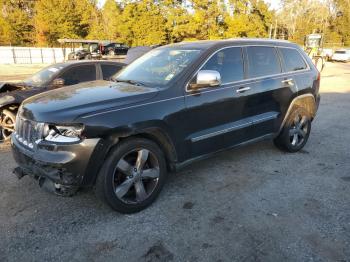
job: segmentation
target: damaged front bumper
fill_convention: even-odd
[[[15,160],[19,166],[14,171],[18,178],[21,178],[26,175],[30,175],[39,181],[39,185],[52,192],[62,195],[73,195],[80,186],[87,171],[88,164],[91,160],[96,145],[99,141],[99,139],[85,139],[79,143],[63,144],[55,144],[42,142],[33,150],[31,150],[22,145],[13,135],[11,141],[13,155]]]

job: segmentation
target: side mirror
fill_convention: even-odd
[[[61,87],[65,85],[65,80],[61,78],[57,78],[53,80],[52,85],[52,86],[56,88]]]
[[[219,72],[214,70],[200,70],[197,74],[197,76],[194,82],[189,85],[190,89],[195,90],[199,88],[210,87],[216,87],[221,85],[221,76]]]

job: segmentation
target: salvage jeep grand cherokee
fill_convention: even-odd
[[[154,49],[128,66],[110,81],[94,81],[52,91],[27,99],[19,109],[15,132],[12,136],[13,153],[19,167],[15,169],[16,176],[31,175],[38,179],[40,185],[52,189],[55,193],[70,195],[81,186],[94,186],[96,193],[117,211],[128,213],[140,211],[152,203],[163,187],[168,172],[194,160],[218,151],[261,139],[272,138],[278,147],[289,152],[296,152],[306,144],[319,103],[319,92],[320,74],[309,59],[297,45],[284,41],[242,39],[242,40],[207,41],[175,44]]]

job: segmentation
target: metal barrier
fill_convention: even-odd
[[[38,64],[43,63],[47,64],[60,62],[64,62],[64,53],[62,48],[45,48],[23,47],[0,47],[0,64]],[[69,48],[66,53],[71,52]]]

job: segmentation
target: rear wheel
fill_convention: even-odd
[[[139,138],[132,138],[121,142],[110,154],[103,166],[97,179],[95,189],[97,195],[110,205],[113,209],[122,213],[132,213],[140,211],[150,205],[156,199],[162,188],[166,179],[166,165],[163,153],[157,145],[150,140]]]
[[[12,133],[14,132],[16,117],[14,113],[6,109],[0,111],[0,122],[1,136],[0,140],[4,141],[9,140]]]
[[[305,109],[301,108],[297,108],[289,115],[285,124],[280,134],[274,141],[275,145],[279,148],[285,151],[290,152],[296,152],[302,149],[306,144],[310,134],[311,128],[311,121],[310,117],[308,113]]]

